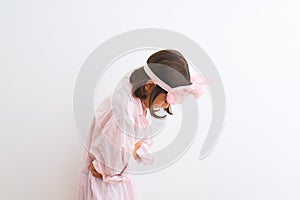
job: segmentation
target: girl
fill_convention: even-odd
[[[171,115],[172,113],[170,104],[180,104],[187,94],[192,94],[198,99],[203,91],[200,87],[202,82],[190,77],[188,63],[181,53],[175,50],[162,50],[155,53],[148,58],[146,65],[136,69],[129,75],[124,76],[119,85],[112,95],[108,96],[97,108],[95,112],[89,133],[87,146],[88,150],[85,155],[81,175],[79,191],[79,200],[135,200],[139,199],[132,179],[126,172],[129,161],[133,159],[137,162],[146,165],[150,165],[155,161],[153,157],[149,156],[151,152],[152,141],[149,137],[150,133],[151,116],[157,118],[164,118],[168,115],[161,116],[156,113],[162,110]]]

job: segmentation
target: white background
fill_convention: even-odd
[[[115,35],[138,28],[159,28],[168,29],[184,34],[202,46],[216,65],[224,84],[227,102],[226,119],[222,137],[212,154],[203,161],[197,159],[200,149],[196,142],[183,158],[170,167],[154,174],[134,176],[137,186],[144,200],[157,199],[254,200],[283,200],[296,200],[300,198],[300,172],[299,145],[300,135],[299,121],[300,103],[299,56],[300,35],[299,20],[299,6],[297,1],[256,0],[250,1],[235,0],[223,1],[219,0],[205,1],[136,1],[70,1],[65,0],[55,1],[36,0],[20,1],[2,1],[0,5],[0,53],[1,122],[0,156],[1,161],[0,176],[0,199],[16,199],[71,200],[76,199],[76,191],[78,182],[83,149],[74,127],[72,102],[74,86],[80,67],[91,52],[103,42]]]

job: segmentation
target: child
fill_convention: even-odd
[[[150,165],[155,161],[153,157],[149,156],[151,152],[152,141],[149,137],[150,133],[151,116],[157,118],[165,118],[166,116],[157,115],[157,111],[163,110],[172,115],[171,104],[180,104],[188,94],[192,94],[198,99],[202,93],[201,83],[195,79],[191,78],[187,61],[180,52],[173,50],[162,50],[155,53],[148,58],[146,65],[136,69],[129,75],[124,76],[114,93],[103,100],[96,110],[89,133],[88,140],[88,151],[85,155],[81,177],[79,191],[79,200],[137,200],[138,196],[131,176],[126,173],[127,166],[131,158],[137,162],[146,165]]]

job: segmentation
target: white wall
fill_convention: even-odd
[[[213,153],[203,161],[198,160],[200,137],[182,159],[172,166],[154,174],[135,176],[137,186],[145,200],[160,199],[254,200],[266,200],[299,199],[300,165],[298,142],[300,138],[299,117],[300,108],[299,69],[299,5],[297,1],[287,0],[219,1],[137,1],[40,1],[0,1],[0,36],[1,124],[0,155],[1,161],[0,180],[0,199],[16,199],[75,200],[83,149],[75,130],[73,120],[72,101],[74,85],[78,71],[89,54],[101,43],[117,34],[139,28],[153,27],[173,30],[189,37],[203,47],[214,62],[223,80],[227,101],[226,120],[222,137]]]

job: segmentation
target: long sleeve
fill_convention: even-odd
[[[136,160],[137,162],[145,165],[149,165],[153,164],[154,160],[154,157],[150,154],[152,153],[151,149],[153,142],[153,140],[149,138],[150,139],[140,139],[142,140],[142,144],[139,149],[136,150],[137,156]]]
[[[96,121],[92,139],[90,144],[89,153],[92,158],[92,163],[97,171],[102,174],[104,182],[123,182],[127,180],[127,175],[122,173],[126,167],[130,158],[133,148],[134,138],[132,138],[126,134],[126,131],[133,130],[132,124],[128,120],[128,115],[125,113],[116,117],[114,112],[109,105],[112,98],[107,98],[105,102],[97,109],[95,115]],[[126,112],[124,109],[122,112]]]
[[[154,161],[154,157],[153,157],[151,148],[153,143],[153,138],[149,137],[152,133],[152,131],[150,127],[151,123],[151,116],[148,111],[145,117],[145,115],[143,110],[143,106],[140,100],[138,99],[133,99],[132,101],[137,105],[136,108],[136,112],[134,116],[135,120],[135,131],[137,138],[136,137],[136,142],[142,141],[141,147],[136,150],[137,157],[135,160],[139,163],[146,165],[152,165]]]

